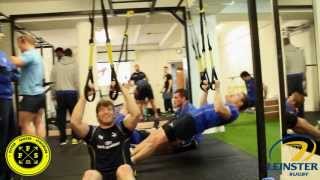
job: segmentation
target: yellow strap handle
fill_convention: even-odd
[[[106,49],[108,54],[108,60],[110,64],[113,64],[113,56],[112,47],[111,43],[107,43],[106,45]]]
[[[134,15],[134,11],[132,10],[129,11],[128,10],[126,16],[128,17],[132,17]]]
[[[200,60],[198,60],[197,63],[198,67],[198,71],[201,72],[202,72],[202,69]]]
[[[203,53],[200,60],[201,64],[201,71],[204,71],[206,67],[206,55],[204,54]]]
[[[90,45],[89,50],[89,67],[92,67],[93,66],[93,62],[94,56],[93,58],[95,45],[94,43],[90,43],[89,47]]]

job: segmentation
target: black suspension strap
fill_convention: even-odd
[[[95,90],[91,96],[90,97],[89,92],[93,90],[91,89],[90,84],[93,85],[94,85],[93,69],[94,51],[95,47],[94,36],[95,15],[95,0],[92,0],[92,11],[90,16],[89,14],[89,19],[91,26],[91,31],[89,43],[89,64],[88,73],[85,85],[84,91],[85,99],[89,102],[93,102],[95,98],[96,94]]]
[[[213,58],[213,49],[211,44],[210,35],[208,29],[208,25],[204,8],[203,4],[203,0],[199,0],[200,16],[200,27],[201,31],[202,49],[202,65],[201,78],[201,84],[200,82],[201,89],[205,91],[202,86],[205,84],[205,80],[208,85],[209,85],[207,90],[211,89],[214,90],[213,84],[214,85],[216,80],[218,80],[217,74],[215,68]],[[208,73],[208,69],[211,69],[211,81]],[[207,39],[206,41],[205,39],[205,35]]]
[[[211,78],[212,78],[210,83],[210,87],[213,91],[214,89],[213,85],[214,85],[216,80],[218,80],[218,77],[215,69],[215,65],[213,55],[213,48],[211,44],[212,41],[210,39],[210,35],[208,29],[208,25],[206,15],[204,10],[204,16],[203,16],[205,24],[207,36],[207,39],[209,54],[208,56],[209,68],[211,67]]]
[[[202,49],[202,53],[200,50],[200,46],[197,32],[196,31],[192,20],[191,11],[188,0],[186,1],[187,11],[188,24],[191,37],[192,44],[192,48],[194,52],[198,67],[198,70],[200,74],[200,88],[204,91],[208,91],[208,89],[205,89],[202,87],[205,83],[205,81],[208,81],[209,77],[207,72],[206,71],[204,63],[204,57],[203,57],[205,49],[203,48]],[[203,35],[202,37],[201,35],[202,41],[202,48],[203,46],[204,48],[204,29],[201,25],[201,32]],[[201,19],[200,19],[201,21],[203,20]]]
[[[101,7],[103,20],[103,24],[106,37],[106,43],[107,57],[110,65],[111,73],[111,84],[109,94],[110,99],[115,100],[116,100],[118,96],[120,91],[120,87],[119,83],[117,79],[117,75],[114,67],[113,58],[112,46],[111,41],[108,30],[108,19],[107,14],[104,3],[104,0],[101,0]]]
[[[120,54],[118,60],[119,64],[121,62],[126,62],[128,61],[128,40],[129,42],[128,30],[129,26],[130,18],[131,17],[134,15],[134,11],[127,11],[126,18],[125,29],[123,35],[122,43],[121,45]],[[124,52],[125,54],[125,59],[122,61],[122,58]]]
[[[130,18],[133,14],[135,12],[131,11],[128,11],[126,15],[126,21],[125,28],[122,41],[120,52],[118,60],[119,65],[122,61],[123,52],[125,52],[125,62],[128,61],[128,34],[129,22]],[[109,96],[111,99],[115,99],[118,97],[114,97],[120,93],[118,93],[120,89],[117,89],[116,85],[118,85],[113,81],[110,87],[109,92]]]

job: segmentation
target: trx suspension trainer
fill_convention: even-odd
[[[89,19],[91,26],[91,31],[89,43],[90,46],[89,51],[89,64],[88,73],[85,85],[84,91],[85,99],[89,102],[93,102],[95,98],[96,94],[96,92],[94,91],[90,98],[89,93],[92,90],[89,84],[94,85],[93,68],[93,63],[94,55],[93,57],[95,46],[94,37],[94,33],[95,15],[95,0],[92,0],[92,12],[90,16],[89,14]]]
[[[122,42],[119,56],[118,61],[119,65],[122,62],[127,62],[128,60],[128,37],[129,39],[128,32],[130,17],[135,13],[132,11],[128,11],[126,15],[126,19],[125,30],[124,30]],[[109,97],[112,99],[116,99],[117,98],[113,96],[117,96],[117,90],[116,85],[115,83],[111,85],[109,93]],[[125,57],[124,61],[122,61],[123,52],[125,52]]]
[[[111,84],[110,88],[111,88],[109,95],[110,99],[115,100],[116,100],[118,96],[120,91],[120,87],[119,83],[117,79],[117,75],[114,67],[113,56],[111,40],[109,35],[108,28],[108,19],[107,14],[104,3],[104,0],[101,0],[101,7],[103,20],[103,24],[106,37],[106,48],[108,61],[110,65],[111,73]]]
[[[200,85],[202,90],[207,91],[201,86],[204,85],[206,80],[209,86],[207,90],[211,89],[214,90],[213,84],[214,85],[215,84],[215,80],[218,80],[217,74],[215,68],[213,58],[213,49],[211,44],[210,35],[208,29],[208,25],[205,12],[203,5],[203,0],[199,0],[199,4],[200,12],[199,17],[200,15],[200,28],[201,32],[202,48],[202,53],[200,65],[200,73],[201,81]],[[208,69],[210,69],[211,67],[211,81],[208,74]],[[205,35],[206,33],[207,43],[207,47],[206,44]]]

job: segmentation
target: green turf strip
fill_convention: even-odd
[[[221,133],[217,133],[209,135],[209,136],[220,140],[228,144],[230,144],[239,149],[253,156],[257,157],[257,144],[256,125],[255,114],[242,113],[238,119],[233,123],[226,126],[226,132]],[[267,157],[269,152],[270,147],[280,138],[280,134],[279,121],[278,119],[266,119],[266,130],[267,152]],[[281,157],[280,146],[279,146],[272,152],[272,162],[280,162]]]

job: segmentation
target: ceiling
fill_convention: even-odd
[[[148,44],[156,44],[164,47],[175,43],[175,41],[182,41],[183,33],[182,27],[176,19],[170,13],[146,13],[144,14],[135,14],[130,20],[130,26],[129,30],[130,40],[130,44],[139,44],[143,45]],[[247,0],[204,0],[204,7],[207,14],[213,14],[217,15],[219,21],[247,20],[247,9],[246,4]],[[76,25],[81,22],[88,22],[88,16],[75,16],[73,17],[55,17],[47,18],[49,17],[18,20],[19,25],[31,31],[50,31],[60,29],[75,29]],[[55,8],[64,11],[65,6],[68,5],[73,8],[79,8],[70,10],[88,10],[89,0],[49,0],[45,1],[41,0],[24,0],[23,2],[20,0],[0,0],[0,8],[5,3],[10,4],[14,4],[17,8],[20,3],[24,3],[25,6],[34,6],[35,3],[49,3],[58,4],[56,5],[62,8]],[[118,46],[121,42],[121,35],[123,31],[125,22],[125,16],[114,16],[109,18],[110,29],[110,33],[114,43]],[[312,13],[305,13],[282,13],[284,19],[305,18],[313,18]],[[176,6],[179,0],[157,0],[157,7],[171,6],[172,7]],[[139,8],[144,7],[150,7],[150,3],[130,3],[130,5],[113,6],[116,8],[122,8],[135,7]],[[102,27],[102,17],[98,15],[96,25],[96,31],[99,32]],[[197,0],[192,6],[192,13],[199,13],[198,2]],[[270,4],[270,0],[258,0],[258,5],[262,6],[264,2]],[[40,9],[35,9],[34,12],[37,13]],[[53,9],[46,9],[50,13]],[[31,12],[25,12],[26,15]],[[182,45],[185,43],[179,43]],[[79,4],[74,4],[79,2]]]

